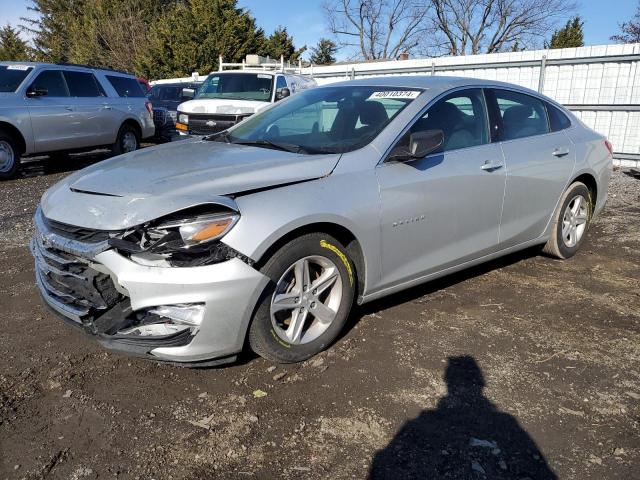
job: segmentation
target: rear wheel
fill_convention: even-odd
[[[120,129],[115,143],[112,148],[113,155],[118,155],[131,152],[137,150],[140,144],[140,138],[136,129],[132,125],[125,124]]]
[[[9,179],[15,177],[19,170],[20,166],[20,151],[16,143],[12,137],[0,131],[0,180]]]
[[[270,258],[261,270],[271,280],[255,313],[249,332],[249,343],[254,352],[269,360],[282,363],[300,362],[322,351],[334,341],[346,323],[355,295],[355,269],[344,247],[332,237],[324,234],[314,233],[294,239],[279,250]]]
[[[592,218],[593,208],[590,190],[581,182],[573,182],[565,192],[560,203],[560,207],[555,215],[553,233],[542,251],[558,259],[566,259],[572,257],[578,251],[584,240]]]

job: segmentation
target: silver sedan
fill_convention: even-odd
[[[300,362],[328,347],[343,329],[355,302],[361,304],[517,250],[541,244],[550,256],[563,259],[573,256],[584,241],[589,225],[605,204],[612,165],[612,145],[557,103],[532,91],[504,83],[448,77],[404,76],[358,80],[320,87],[297,94],[214,136],[169,144],[126,154],[77,172],[47,191],[34,218],[37,230],[31,245],[36,262],[37,281],[45,302],[68,322],[82,328],[109,348],[164,361],[202,365],[230,362],[247,346],[264,357],[277,362]]]

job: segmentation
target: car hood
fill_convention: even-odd
[[[119,230],[143,223],[182,209],[207,203],[234,204],[229,195],[319,178],[331,174],[341,155],[302,155],[270,149],[201,140],[186,140],[140,150],[104,161],[77,172],[54,186],[43,197],[41,205],[45,217],[62,223],[100,230]]]
[[[182,113],[201,114],[224,114],[233,115],[252,114],[270,105],[270,102],[245,100],[225,99],[195,99],[183,103],[178,106],[178,111]]]

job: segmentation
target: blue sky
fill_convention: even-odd
[[[285,25],[299,47],[305,44],[310,46],[315,44],[320,37],[328,36],[325,25],[322,9],[322,0],[239,0],[239,5],[250,10],[261,27],[268,33],[272,31],[279,25]],[[632,18],[639,0],[582,0],[578,12],[584,18],[585,44],[593,45],[610,43],[609,37],[618,32],[618,23]],[[27,6],[30,2],[26,0],[0,0],[0,26],[6,23],[17,24],[21,16],[28,15]]]

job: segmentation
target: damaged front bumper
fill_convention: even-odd
[[[44,301],[65,320],[93,335],[106,348],[156,360],[199,365],[211,365],[233,361],[243,347],[247,328],[254,308],[268,281],[266,277],[238,258],[211,265],[194,267],[168,267],[146,266],[135,263],[108,246],[107,241],[80,242],[59,234],[49,227],[39,209],[35,216],[36,232],[31,242],[31,249],[35,259],[36,280]]]

